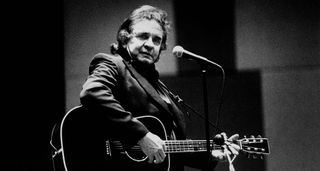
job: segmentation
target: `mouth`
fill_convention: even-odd
[[[154,57],[150,54],[145,52],[140,52],[141,55],[148,58],[152,58]]]

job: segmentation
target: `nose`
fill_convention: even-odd
[[[145,41],[144,46],[148,48],[153,48],[155,45],[151,36]]]

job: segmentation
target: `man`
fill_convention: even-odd
[[[186,125],[184,115],[179,108],[179,104],[164,84],[159,79],[159,74],[155,68],[155,63],[159,61],[161,52],[166,49],[166,42],[168,33],[169,25],[166,12],[153,6],[143,5],[133,11],[127,19],[123,22],[118,31],[117,38],[117,42],[111,46],[112,55],[103,53],[97,54],[90,63],[89,74],[80,94],[81,104],[91,111],[95,111],[87,117],[98,116],[100,122],[105,125],[100,128],[101,132],[105,131],[108,136],[107,138],[119,140],[125,149],[131,149],[138,144],[142,151],[147,156],[146,160],[133,162],[134,158],[128,154],[116,157],[112,162],[108,162],[107,166],[101,163],[97,164],[94,160],[92,164],[99,168],[115,166],[117,170],[133,170],[137,169],[142,170],[168,170],[183,170],[185,165],[192,167],[201,169],[214,168],[218,161],[225,161],[229,154],[238,155],[239,146],[235,144],[231,144],[223,150],[212,150],[210,157],[203,152],[167,154],[165,139],[176,140],[182,140],[186,139],[185,130]],[[159,129],[153,130],[154,125],[142,121],[143,116],[150,116],[149,118],[156,118],[164,125],[166,137],[161,137],[156,133]],[[234,141],[238,139],[237,134],[230,137],[228,141]],[[224,140],[227,141],[226,133],[222,133]]]

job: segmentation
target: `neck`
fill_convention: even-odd
[[[155,64],[145,64],[138,61],[134,61],[133,60],[132,65],[142,76],[144,76],[147,80],[152,81],[158,80],[159,76],[159,74],[155,67]]]

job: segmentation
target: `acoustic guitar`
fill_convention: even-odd
[[[67,112],[62,121],[60,127],[60,139],[63,164],[64,169],[69,171],[78,170],[85,166],[87,161],[98,165],[102,164],[107,165],[116,170],[122,165],[129,165],[133,168],[146,168],[153,171],[157,170],[162,171],[169,171],[171,163],[171,154],[176,153],[190,153],[207,152],[207,140],[176,140],[168,139],[167,131],[163,124],[157,117],[149,115],[137,117],[136,118],[146,126],[150,131],[158,136],[165,141],[165,149],[166,157],[165,161],[160,164],[151,164],[147,162],[148,158],[142,151],[138,145],[128,148],[118,140],[107,136],[101,136],[101,131],[93,131],[95,128],[95,124],[88,124],[88,122],[93,122],[88,118],[93,118],[89,115],[89,111],[82,106],[76,106]],[[250,154],[261,155],[261,156],[270,154],[269,142],[267,138],[257,137],[246,137],[233,142],[240,146],[240,151]],[[220,149],[222,146],[210,139],[210,150],[216,149]]]

